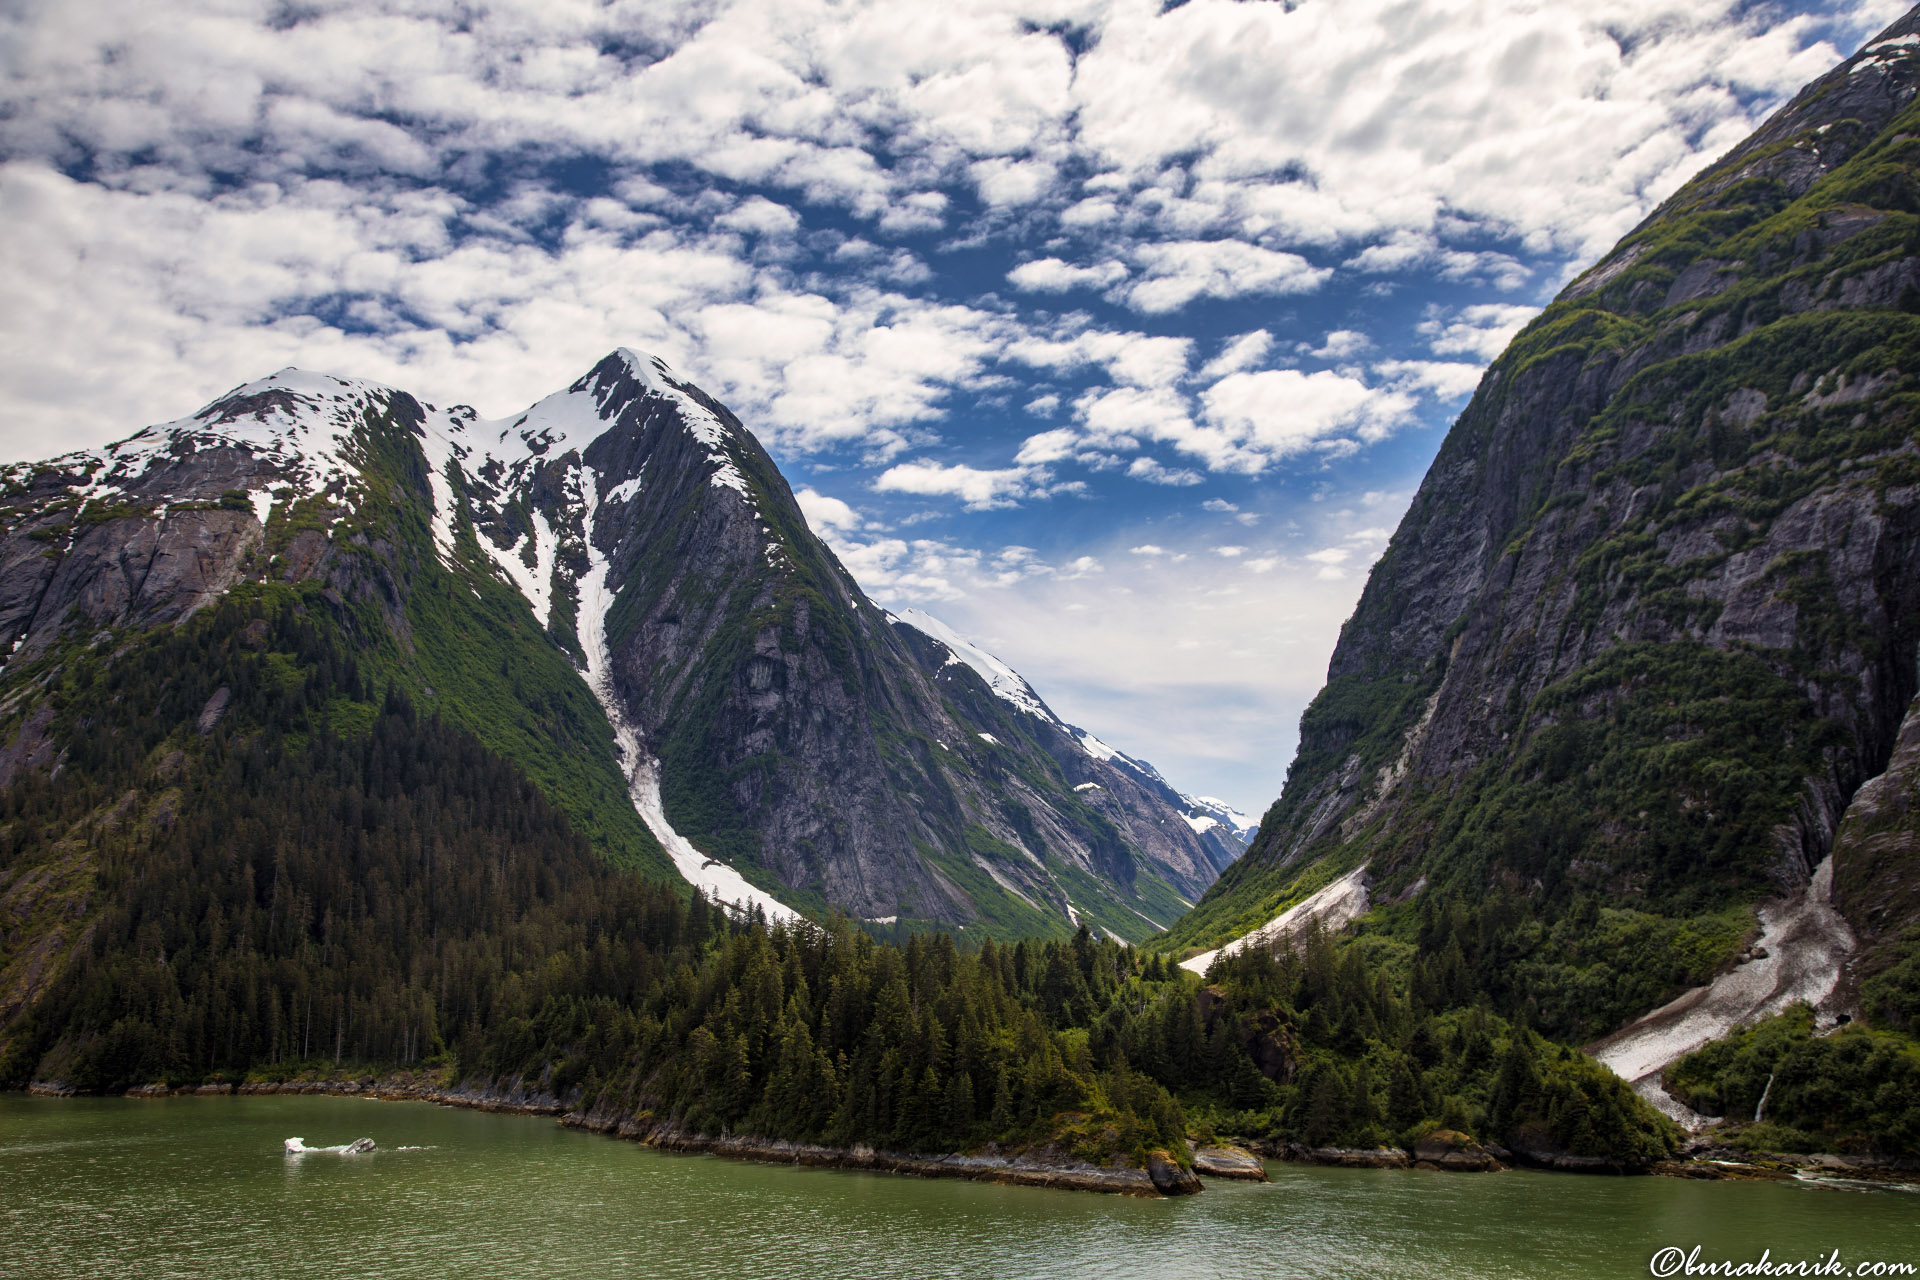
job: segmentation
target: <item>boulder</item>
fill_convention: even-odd
[[[1467,1135],[1451,1130],[1435,1130],[1420,1138],[1413,1147],[1414,1168],[1430,1170],[1458,1172],[1478,1172],[1495,1171],[1503,1168],[1499,1161],[1479,1143]]]
[[[1147,1159],[1147,1172],[1154,1186],[1164,1195],[1171,1196],[1197,1193],[1203,1190],[1203,1185],[1194,1172],[1179,1165],[1168,1151],[1163,1149],[1150,1152]]]
[[[1195,1173],[1208,1177],[1264,1182],[1268,1180],[1264,1166],[1259,1158],[1245,1148],[1233,1145],[1195,1146],[1193,1153],[1192,1165]]]

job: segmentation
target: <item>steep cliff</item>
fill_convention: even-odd
[[[14,646],[5,673],[0,778],[56,767],[74,729],[51,716],[49,693],[81,654],[100,662],[152,629],[174,626],[239,584],[277,583],[297,594],[302,609],[345,636],[362,684],[395,683],[517,764],[610,856],[776,914],[836,907],[868,919],[967,926],[988,932],[1069,932],[1082,917],[1117,936],[1144,937],[1172,921],[1236,852],[1196,829],[1176,800],[1081,744],[1050,716],[1024,715],[940,643],[878,610],[808,528],[775,464],[736,417],[655,359],[621,350],[569,387],[510,418],[486,422],[465,406],[439,408],[387,387],[288,370],[232,391],[191,417],[150,428],[115,446],[0,472],[0,633]]]
[[[1920,19],[1911,14],[1776,113],[1760,131],[1681,190],[1563,293],[1497,359],[1451,431],[1340,638],[1325,687],[1302,718],[1300,752],[1250,851],[1175,930],[1170,946],[1206,948],[1243,934],[1337,877],[1363,867],[1373,904],[1447,895],[1499,907],[1484,923],[1500,994],[1562,1034],[1595,1034],[1732,965],[1752,936],[1751,903],[1800,891],[1828,857],[1856,790],[1886,769],[1920,670],[1920,109]],[[1866,923],[1846,890],[1840,905]],[[1837,859],[1834,884],[1853,882]]]

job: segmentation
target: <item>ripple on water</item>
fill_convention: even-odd
[[[1793,1184],[1709,1183],[1531,1174],[1451,1175],[1273,1166],[1271,1185],[1214,1182],[1203,1196],[1161,1201],[750,1164],[660,1153],[534,1119],[348,1099],[304,1097],[57,1100],[0,1095],[0,1241],[8,1277],[494,1277],[751,1277],[809,1275],[896,1280],[900,1277],[1496,1277],[1642,1275],[1655,1248],[1702,1244],[1704,1258],[1811,1258],[1838,1247],[1851,1259],[1920,1261],[1910,1196],[1837,1194]],[[315,1146],[374,1136],[376,1152],[356,1157],[282,1155],[283,1138],[298,1132]]]

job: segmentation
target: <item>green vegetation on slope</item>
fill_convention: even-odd
[[[1851,1025],[1825,1037],[1814,1034],[1813,1014],[1805,1005],[1745,1028],[1685,1056],[1666,1070],[1664,1084],[1673,1095],[1700,1112],[1741,1122],[1733,1142],[1754,1151],[1812,1152],[1826,1150],[1912,1158],[1920,1155],[1920,1044],[1910,1036]]]
[[[989,1140],[1062,1143],[1097,1158],[1179,1145],[1180,1110],[1157,1084],[1088,1056],[1084,1020],[1111,999],[1131,960],[1120,946],[1078,940],[960,955],[949,940],[877,945],[846,923],[769,933],[604,860],[522,772],[461,729],[420,712],[401,689],[372,690],[299,592],[243,587],[183,626],[152,634],[110,663],[68,663],[54,693],[61,715],[90,725],[56,777],[37,775],[0,792],[0,877],[12,926],[26,900],[77,916],[48,986],[0,1027],[0,1081],[56,1078],[83,1090],[434,1061],[475,1080],[525,1076],[539,1088],[600,1097],[616,1078],[627,1096],[704,1128],[753,1124],[776,1136],[884,1142],[926,1151]],[[224,714],[205,734],[196,725],[216,687],[228,690]],[[7,928],[0,970],[10,972],[19,930]]]

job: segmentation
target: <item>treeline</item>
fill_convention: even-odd
[[[1440,903],[1405,922],[1409,937],[1314,938],[1297,954],[1234,957],[1201,982],[1160,957],[1080,932],[1069,940],[962,948],[944,934],[880,943],[843,919],[770,928],[607,864],[516,768],[361,669],[317,602],[272,590],[231,596],[183,628],[70,651],[9,681],[47,680],[66,763],[0,791],[0,914],[0,973],[51,936],[74,944],[60,977],[21,1015],[1,1026],[0,1080],[58,1079],[81,1089],[427,1065],[467,1080],[540,1088],[581,1107],[675,1119],[689,1129],[932,1152],[1051,1142],[1096,1159],[1183,1148],[1188,1129],[1336,1145],[1376,1145],[1446,1126],[1497,1139],[1529,1133],[1554,1149],[1644,1161],[1666,1152],[1671,1131],[1607,1072],[1480,1004],[1510,925],[1505,907]]]
[[[651,1110],[701,1132],[741,1131],[797,1140],[940,1152],[1002,1144],[1058,1143],[1100,1160],[1117,1151],[1141,1160],[1153,1147],[1182,1152],[1186,1120],[1169,1092],[1092,1039],[1087,1025],[1098,1011],[1177,985],[1162,962],[1144,961],[1124,945],[1094,940],[1084,928],[1073,940],[960,950],[949,935],[916,936],[903,946],[877,943],[840,917],[827,924],[745,928],[728,934],[701,969],[684,968],[633,1004],[580,997],[564,979],[533,990],[490,1029],[474,1061],[487,1075],[545,1079],[551,1088],[581,1092],[583,1106],[630,1114]]]
[[[961,953],[947,937],[881,946],[844,923],[768,930],[762,920],[735,920],[683,887],[651,883],[601,860],[518,769],[364,674],[324,619],[284,592],[233,595],[188,627],[138,638],[117,655],[81,645],[14,678],[43,682],[56,740],[73,742],[63,766],[0,790],[0,966],[72,945],[59,978],[5,1027],[0,1080],[55,1079],[84,1090],[430,1062],[468,1078],[523,1079],[535,1088],[669,1111],[697,1129],[753,1127],[773,1135],[944,1150],[991,1140],[1058,1140],[1098,1156],[1181,1146],[1181,1109],[1157,1082],[1091,1056],[1086,1024],[1149,969],[1168,982],[1168,966],[1092,939]]]
[[[1439,1127],[1533,1149],[1646,1163],[1668,1156],[1676,1132],[1616,1077],[1581,1053],[1492,1014],[1474,991],[1431,991],[1417,950],[1375,937],[1342,942],[1315,930],[1297,950],[1245,952],[1216,962],[1195,997],[1113,1020],[1115,1038],[1133,1062],[1163,1082],[1182,1081],[1190,1113],[1211,1129],[1284,1138],[1313,1146],[1407,1145]]]

